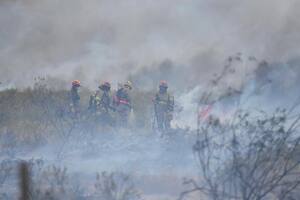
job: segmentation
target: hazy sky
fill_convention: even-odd
[[[273,62],[277,61],[284,62],[299,56],[300,52],[298,45],[300,41],[300,0],[253,0],[249,1],[233,0],[165,0],[158,1],[148,0],[48,0],[1,0],[0,5],[0,81],[5,82],[12,82],[17,85],[30,83],[35,75],[47,75],[57,77],[64,80],[79,78],[87,85],[93,85],[100,80],[107,79],[115,82],[124,80],[130,75],[149,73],[153,75],[156,69],[171,71],[164,65],[168,64],[177,80],[190,80],[192,84],[206,80],[211,73],[223,67],[224,60],[229,56],[241,52],[245,55],[253,56]],[[164,75],[163,70],[157,79]]]

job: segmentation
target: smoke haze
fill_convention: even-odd
[[[68,81],[75,78],[81,79],[88,86],[94,86],[99,80],[108,79],[116,83],[125,79],[129,76],[147,77],[147,73],[154,76],[143,79],[147,83],[138,82],[144,87],[152,87],[158,79],[165,78],[174,83],[185,83],[187,87],[193,87],[197,84],[207,81],[214,72],[221,70],[225,59],[235,53],[240,52],[273,62],[286,62],[299,56],[300,51],[297,45],[300,41],[299,1],[264,0],[244,1],[232,0],[222,1],[214,0],[210,1],[198,0],[179,1],[179,0],[148,1],[127,0],[123,1],[109,0],[92,0],[88,1],[74,0],[46,0],[42,1],[32,0],[5,0],[0,2],[0,65],[1,73],[0,78],[2,82],[18,86],[29,85],[35,76],[50,76]],[[173,72],[168,75],[164,72]]]

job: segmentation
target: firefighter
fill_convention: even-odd
[[[157,124],[157,128],[161,131],[169,130],[170,128],[170,124],[173,118],[174,102],[174,97],[168,93],[168,85],[166,81],[160,81],[159,87],[159,91],[156,93],[153,101],[154,105],[154,108],[155,116]]]
[[[111,88],[111,84],[109,82],[105,81],[99,85],[99,90],[96,91],[95,94],[90,97],[89,108],[90,111],[99,119],[101,123],[105,124],[109,124],[112,125],[113,121],[111,115],[111,111],[115,110],[114,109],[112,106]]]
[[[132,109],[132,107],[130,95],[130,90],[132,90],[132,83],[129,81],[128,81],[122,85],[117,91],[114,98],[114,105],[118,114],[118,124],[121,126],[126,127],[128,123],[129,116]]]
[[[80,100],[79,89],[81,86],[81,84],[79,80],[76,80],[72,81],[72,87],[70,93],[70,99],[71,103],[70,104],[70,109],[71,113],[75,114],[75,115],[79,114],[80,108]]]

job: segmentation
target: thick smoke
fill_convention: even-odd
[[[99,80],[108,79],[116,83],[136,74],[140,77],[147,77],[147,84],[138,82],[144,87],[152,87],[157,80],[162,78],[169,79],[177,88],[183,84],[187,87],[193,87],[197,84],[207,81],[212,74],[221,69],[224,59],[238,52],[266,59],[271,62],[280,61],[285,62],[300,55],[297,45],[300,41],[299,31],[300,27],[299,14],[300,3],[295,0],[288,1],[270,0],[240,1],[236,0],[220,1],[190,0],[186,1],[172,0],[165,0],[160,2],[131,0],[119,1],[91,0],[87,2],[79,0],[47,0],[43,1],[31,0],[6,0],[0,2],[0,59],[1,73],[0,78],[3,84],[14,84],[18,86],[29,85],[36,75],[51,76],[68,81],[75,78],[81,79],[88,86],[94,86]],[[166,76],[167,69],[172,69],[171,75]]]

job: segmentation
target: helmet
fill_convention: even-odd
[[[76,87],[80,87],[81,85],[80,81],[78,80],[73,80],[72,82],[72,86]]]
[[[110,82],[106,81],[105,81],[101,83],[99,87],[101,89],[106,88],[110,89],[111,87],[111,86]]]
[[[159,87],[168,88],[168,84],[167,81],[163,80],[161,80],[159,86]]]
[[[111,88],[111,86],[110,82],[106,81],[103,83],[103,86],[110,88]]]
[[[129,81],[127,81],[124,85],[124,87],[126,87],[130,89],[132,89],[132,83]]]

